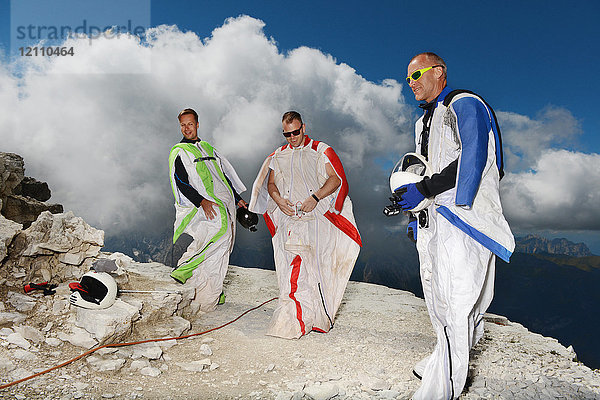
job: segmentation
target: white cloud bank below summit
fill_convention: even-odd
[[[209,141],[230,159],[249,188],[264,157],[283,141],[280,132],[280,115],[291,108],[300,111],[306,119],[309,134],[332,145],[346,166],[358,221],[366,208],[384,206],[388,195],[376,189],[387,185],[388,172],[376,167],[375,160],[388,159],[394,163],[403,153],[413,150],[413,120],[417,110],[405,103],[400,82],[390,79],[377,84],[363,79],[354,69],[315,49],[301,47],[284,54],[263,32],[264,22],[247,16],[228,19],[204,41],[192,32],[182,32],[170,25],[149,29],[147,43],[141,44],[134,37],[113,39],[70,39],[66,44],[75,48],[75,57],[29,58],[25,63],[0,65],[0,150],[18,153],[25,157],[26,174],[48,182],[53,190],[52,201],[61,203],[96,226],[113,234],[131,229],[140,232],[171,227],[172,199],[168,181],[167,160],[170,147],[180,138],[176,115],[184,107],[194,107],[200,115],[200,136]],[[555,150],[556,146],[568,144],[580,131],[570,111],[549,107],[534,119],[508,112],[498,113],[504,136],[508,174],[502,183],[504,209],[513,227],[556,229],[600,229],[598,193],[600,178],[598,155]],[[558,171],[563,162],[572,166]]]
[[[532,171],[517,174],[509,173],[502,182],[503,192],[503,206],[512,224],[524,229],[589,230],[600,230],[600,154],[585,154],[562,150],[553,150],[542,153]]]

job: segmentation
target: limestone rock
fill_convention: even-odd
[[[21,181],[19,185],[14,188],[13,193],[19,195],[37,200],[41,202],[45,202],[51,198],[51,192],[47,183],[39,181],[37,179],[29,177],[24,177]]]
[[[58,253],[77,253],[81,250],[86,250],[86,257],[93,257],[98,255],[100,249],[104,244],[104,232],[94,228],[89,225],[81,218],[75,216],[71,211],[59,214],[52,214],[48,212],[41,213],[37,220],[27,229],[23,232],[27,235],[29,245],[22,255],[33,256],[40,254],[48,254],[43,250],[48,250]]]
[[[24,227],[20,224],[5,218],[4,216],[0,215],[0,263],[7,255],[7,249],[11,242],[18,232]]]
[[[57,347],[61,345],[62,343],[63,342],[59,339],[57,338],[46,338],[45,341],[46,344],[53,347]]]
[[[213,354],[213,353],[209,345],[207,344],[201,344],[199,351],[200,351],[200,354],[207,356],[209,356]]]
[[[45,338],[43,334],[38,330],[32,327],[27,325],[19,326],[14,327],[14,330],[19,333],[25,338],[35,343],[39,343],[43,342]]]
[[[94,369],[101,372],[112,371],[117,371],[121,369],[125,363],[125,359],[110,359],[106,360],[102,359],[93,359],[90,363]]]
[[[190,362],[177,362],[176,365],[177,365],[181,368],[187,371],[195,372],[199,372],[201,371],[206,367],[210,366],[211,364],[211,360],[209,359],[205,359],[201,360],[197,360]]]
[[[15,369],[16,367],[12,360],[4,358],[0,358],[0,372],[7,373],[5,372],[9,372]]]
[[[131,305],[119,299],[110,307],[105,309],[95,310],[87,309],[76,307],[76,325],[94,335],[99,342],[103,343],[109,340],[115,341],[123,337],[128,334],[132,327],[132,323],[140,317],[140,308]]]
[[[68,334],[64,332],[58,332],[58,338],[63,341],[67,341],[75,346],[87,348],[91,348],[95,346],[97,342],[89,332],[84,329],[72,326],[72,333]]]
[[[316,400],[328,400],[338,395],[339,390],[337,385],[327,382],[319,385],[314,385],[308,386],[304,389],[304,393],[311,399]]]
[[[7,297],[9,302],[17,311],[22,312],[31,311],[35,307],[36,303],[36,299],[32,297],[20,293],[12,292],[8,292]]]
[[[141,369],[140,372],[142,375],[154,377],[158,376],[162,373],[160,369],[152,367],[145,367]]]
[[[20,334],[16,332],[9,335],[8,335],[7,339],[8,343],[13,344],[22,348],[26,350],[30,348],[31,344]]]
[[[20,360],[27,361],[33,361],[37,360],[37,356],[34,354],[26,350],[20,349],[16,349],[13,353],[13,357]]]
[[[138,370],[142,369],[146,367],[150,367],[151,366],[149,361],[146,359],[139,359],[131,362],[130,369],[131,370]]]
[[[0,152],[0,199],[4,200],[8,195],[12,194],[15,187],[17,187],[24,177],[24,162],[22,157],[13,153]]]
[[[162,353],[162,349],[155,343],[146,343],[140,344],[135,346],[134,351],[132,357],[134,359],[138,359],[144,357],[148,359],[157,359],[161,357]]]
[[[25,227],[29,227],[38,217],[43,212],[47,212],[55,214],[64,212],[63,206],[59,204],[47,204],[35,199],[19,195],[11,194],[6,197],[3,201],[3,215],[7,218],[21,224]]]
[[[0,312],[0,325],[5,324],[10,322],[15,323],[19,323],[25,321],[27,317],[23,314],[16,312]]]

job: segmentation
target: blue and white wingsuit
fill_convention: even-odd
[[[499,192],[499,183],[502,159],[500,140],[493,113],[477,95],[461,92],[446,106],[442,103],[451,89],[446,87],[439,96],[432,115],[428,147],[428,158],[434,173],[438,173],[457,159],[456,186],[435,196],[434,201],[428,208],[429,225],[418,229],[417,246],[420,262],[420,272],[425,299],[433,326],[437,336],[437,343],[433,352],[426,362],[420,387],[414,395],[413,399],[446,399],[457,398],[463,390],[468,372],[469,351],[483,335],[483,315],[491,302],[493,295],[496,256],[508,262],[514,248],[514,237],[503,215]],[[424,121],[422,116],[415,124],[417,152],[421,153],[421,136]]]

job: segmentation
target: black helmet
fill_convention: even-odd
[[[248,229],[252,232],[258,231],[257,230],[256,226],[259,220],[257,214],[250,211],[244,207],[238,207],[236,214],[236,219],[244,228]]]

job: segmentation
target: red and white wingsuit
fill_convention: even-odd
[[[362,244],[352,210],[352,203],[348,195],[348,185],[345,173],[339,158],[329,145],[306,137],[303,144],[295,148],[288,144],[278,149],[266,158],[253,185],[249,209],[254,212],[263,214],[272,237],[275,263],[280,294],[278,304],[266,334],[286,338],[298,338],[311,331],[328,332],[333,326],[334,319]],[[273,173],[275,183],[282,197],[289,199],[294,205],[298,205],[322,187],[328,178],[326,163],[331,165],[341,181],[341,185],[335,192],[320,200],[312,211],[299,216],[288,216],[283,213],[268,193],[267,185],[269,174]]]

